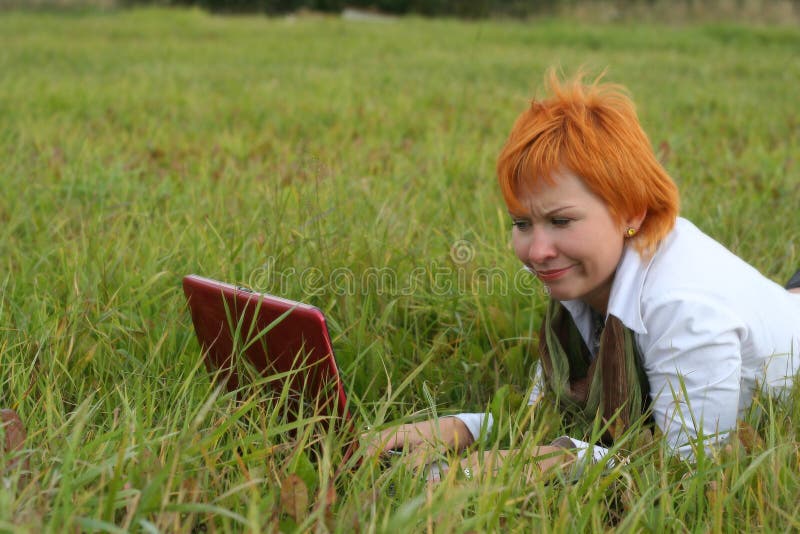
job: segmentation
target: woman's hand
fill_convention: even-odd
[[[471,445],[474,440],[468,429],[458,418],[452,417],[433,419],[415,423],[409,423],[386,429],[376,435],[369,433],[362,436],[362,441],[368,456],[384,456],[389,455],[391,451],[398,451],[402,450],[405,454],[414,453],[414,457],[419,458],[419,465],[424,465],[425,459],[440,449],[458,452]]]

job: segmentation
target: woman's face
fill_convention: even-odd
[[[638,228],[642,220],[615,223],[604,201],[591,192],[579,177],[567,170],[555,176],[552,186],[543,181],[534,188],[522,194],[518,199],[527,212],[512,214],[513,220],[512,240],[516,254],[525,265],[531,268],[548,288],[552,297],[558,300],[581,299],[600,313],[605,313],[616,268],[621,258],[624,246],[624,233],[628,225]]]

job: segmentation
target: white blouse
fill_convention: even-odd
[[[613,280],[607,314],[615,316],[634,332],[650,387],[653,415],[669,446],[683,457],[691,456],[691,443],[699,436],[708,444],[724,439],[749,407],[757,388],[777,395],[788,389],[800,367],[800,295],[792,294],[760,273],[686,220],[678,217],[674,230],[664,239],[650,261],[643,261],[634,249],[626,247]],[[594,344],[591,313],[588,305],[579,300],[564,301],[590,351]],[[485,422],[483,414],[461,414],[456,416],[463,421],[474,437],[479,437],[482,425],[491,426],[491,414]],[[543,386],[534,383],[533,401]]]

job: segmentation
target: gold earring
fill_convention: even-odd
[[[634,236],[637,232],[637,230],[636,229],[632,227],[628,227],[626,233],[629,238]]]

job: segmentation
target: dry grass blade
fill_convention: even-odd
[[[296,474],[292,473],[285,478],[281,484],[280,499],[282,511],[292,518],[295,522],[300,523],[307,517],[309,500],[308,493],[308,489],[304,481]]]

